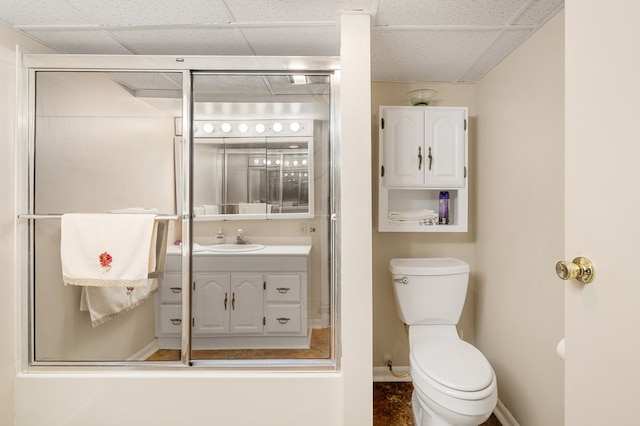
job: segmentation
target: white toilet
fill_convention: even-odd
[[[410,360],[410,371],[414,387],[412,399],[415,426],[477,426],[488,419],[497,403],[497,384],[493,369],[482,353],[472,345],[459,338],[456,327],[461,315],[466,296],[470,268],[468,264],[454,258],[409,258],[391,260],[390,265],[398,315],[409,328]]]

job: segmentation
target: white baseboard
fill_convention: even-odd
[[[373,382],[411,382],[411,376],[409,375],[403,378],[398,378],[392,375],[388,368],[389,367],[373,367]],[[500,400],[499,399],[493,413],[503,426],[520,426],[519,424]],[[409,371],[409,367],[403,366],[393,368],[394,372],[401,375]]]
[[[158,351],[158,347],[157,340],[155,339],[139,351],[128,358],[127,361],[144,361],[156,352]]]
[[[387,367],[373,367],[373,382],[411,382],[411,376],[409,375],[406,377],[400,378],[394,377]],[[406,374],[409,370],[409,366],[401,366],[397,367],[393,367],[393,371],[397,374],[402,375]]]
[[[502,426],[520,426],[519,424],[500,400],[498,400],[496,408],[494,410],[494,414],[500,422]]]

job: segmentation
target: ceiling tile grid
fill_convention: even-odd
[[[339,28],[336,24],[323,26],[282,27],[242,28],[242,32],[245,36],[255,55],[274,56],[281,55],[284,50],[288,56],[339,56],[340,34]]]
[[[369,13],[372,17],[372,79],[398,81],[475,82],[565,6],[563,0],[219,0],[191,0],[184,2],[169,0],[1,0],[0,5],[0,22],[21,31],[60,53],[112,54],[248,55],[301,56],[339,56],[340,32],[340,17],[342,13]]]
[[[472,82],[478,81],[481,78],[490,70],[500,63],[505,56],[505,52],[508,54],[529,37],[534,31],[526,28],[522,30],[514,30],[504,31],[499,35],[497,39],[479,58],[467,71],[465,74],[460,76],[459,81]]]
[[[255,55],[239,30],[235,28],[223,27],[221,28],[185,28],[139,29],[119,29],[110,31],[114,37],[119,40],[134,54],[164,55]]]

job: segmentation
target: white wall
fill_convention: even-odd
[[[477,230],[476,252],[476,344],[489,360],[497,374],[500,400],[522,426],[563,425],[563,362],[555,355],[555,346],[564,335],[564,291],[554,272],[554,263],[563,258],[564,248],[563,176],[564,164],[564,13],[562,11],[478,83],[476,92],[477,130],[476,134],[477,206],[474,222]],[[548,265],[543,270],[531,265]]]
[[[15,50],[18,43],[24,48],[33,53],[47,53],[46,49],[18,33],[0,25],[0,96],[0,289],[3,295],[0,299],[0,333],[4,342],[0,347],[0,425],[13,425],[14,405],[14,391],[15,361],[18,357],[18,349],[20,345],[19,322],[17,316],[21,312],[15,308],[19,305],[20,287],[15,277],[16,271],[14,260],[15,246],[15,231],[14,227],[16,210],[15,201],[15,141],[17,109],[16,86],[16,57]]]
[[[236,426],[262,424],[297,425],[364,425],[372,423],[371,404],[371,224],[358,207],[371,204],[369,187],[370,119],[368,110],[360,107],[369,103],[370,89],[370,60],[369,55],[370,19],[369,15],[346,15],[342,22],[342,99],[340,124],[342,129],[342,195],[341,290],[339,294],[341,314],[339,329],[343,344],[338,355],[342,368],[338,373],[232,372],[174,371],[162,373],[110,371],[59,374],[28,372],[18,374],[13,394],[12,374],[5,366],[11,364],[21,365],[20,344],[15,354],[0,352],[6,363],[1,363],[3,384],[7,384],[2,404],[15,398],[15,422],[8,414],[6,423],[21,426],[58,425],[110,425],[117,421],[121,424],[227,424]],[[23,302],[19,300],[7,302],[2,298],[12,319]],[[13,212],[3,212],[2,221],[12,228]],[[12,158],[13,150],[2,145],[2,149]],[[8,115],[15,115],[15,108],[8,108]],[[13,412],[10,401],[6,412]],[[7,253],[6,259],[13,259],[12,253]],[[13,277],[7,277],[6,282],[13,282]],[[13,172],[6,172],[11,179]]]

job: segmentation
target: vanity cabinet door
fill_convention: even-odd
[[[194,275],[194,291],[192,300],[193,316],[193,335],[204,335],[229,334],[229,313],[231,309],[231,279],[229,274],[223,274],[198,273]]]
[[[229,332],[232,334],[262,334],[263,330],[263,310],[264,292],[263,288],[264,282],[262,274],[233,274],[231,278],[230,313],[230,323]]]

